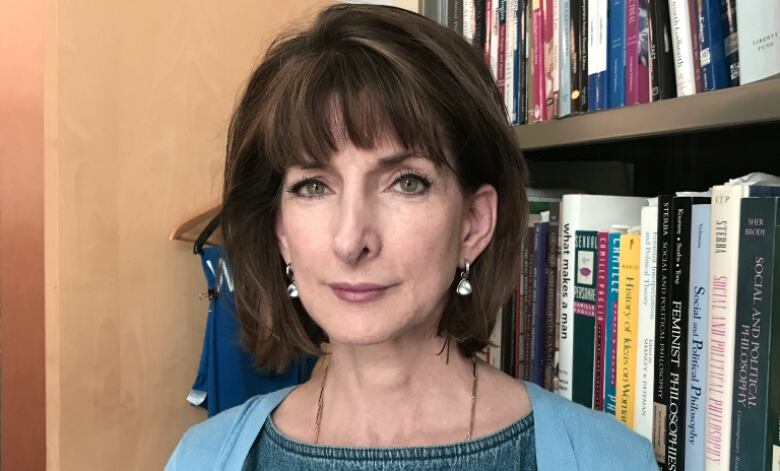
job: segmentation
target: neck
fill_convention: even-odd
[[[323,404],[319,440],[320,444],[363,446],[406,446],[463,441],[469,429],[473,380],[473,368],[471,360],[461,355],[452,339],[449,343],[449,361],[444,337],[430,336],[426,339],[400,340],[380,345],[361,346],[332,344],[324,364],[328,368],[323,394]],[[325,372],[323,367],[311,380],[321,384]]]

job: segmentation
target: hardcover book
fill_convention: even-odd
[[[598,273],[597,253],[598,245],[598,233],[594,231],[578,231],[575,235],[575,249],[574,316],[574,330],[576,334],[574,340],[574,352],[572,391],[572,401],[589,408],[593,407],[594,349],[594,344],[596,309],[596,297]]]
[[[640,236],[636,234],[622,234],[620,245],[620,287],[619,302],[620,324],[618,329],[617,382],[617,396],[616,417],[628,427],[633,429],[634,423],[634,404],[636,368],[636,334],[637,330],[640,248]]]

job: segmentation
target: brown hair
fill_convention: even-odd
[[[257,366],[281,372],[300,356],[321,354],[319,345],[328,337],[309,316],[300,302],[287,297],[284,263],[278,248],[274,225],[280,205],[281,185],[286,169],[293,165],[327,161],[338,149],[339,138],[347,139],[358,148],[371,149],[387,135],[403,146],[452,169],[465,196],[474,192],[481,184],[491,184],[498,192],[497,224],[493,240],[473,264],[470,278],[475,292],[467,297],[457,296],[452,288],[438,331],[452,336],[463,354],[469,357],[486,346],[498,312],[513,290],[520,259],[520,248],[527,216],[527,169],[494,80],[479,51],[453,31],[415,13],[394,7],[340,4],[322,10],[307,30],[276,38],[253,73],[232,118],[228,136],[222,216],[222,231],[235,282],[236,310],[242,332],[242,344],[255,355]]]

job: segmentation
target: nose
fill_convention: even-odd
[[[381,249],[381,242],[377,228],[377,214],[371,203],[363,195],[356,192],[342,194],[337,220],[333,222],[336,226],[333,244],[333,249],[337,257],[345,263],[352,265],[362,260],[375,257]]]

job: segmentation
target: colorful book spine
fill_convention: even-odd
[[[728,86],[722,26],[722,16],[720,8],[720,0],[701,0],[696,4],[700,27],[699,35],[700,55],[700,64],[702,80],[702,91],[708,91],[724,88]]]
[[[560,65],[559,72],[559,104],[558,117],[564,117],[570,115],[572,109],[571,96],[572,90],[571,71],[572,64],[571,57],[571,34],[570,23],[571,21],[570,0],[559,0],[559,61]]]
[[[576,334],[574,341],[574,350],[572,396],[573,401],[591,409],[593,405],[593,379],[594,367],[593,360],[596,308],[596,285],[598,274],[597,256],[598,240],[598,233],[594,231],[578,231],[575,236],[576,264],[575,268],[574,305],[574,330]]]
[[[640,246],[640,236],[636,234],[622,234],[620,248],[620,288],[619,301],[620,323],[618,330],[617,383],[617,397],[616,418],[630,428],[634,427],[634,404],[636,373],[636,336],[638,320],[638,301]]]
[[[686,96],[696,94],[696,86],[694,70],[694,66],[693,49],[689,17],[690,14],[688,4],[688,0],[669,0],[669,9],[672,41],[674,58],[677,96]]]
[[[699,38],[700,34],[699,25],[700,27],[699,18],[697,11],[697,3],[701,0],[688,0],[688,19],[690,27],[691,45],[692,50],[691,51],[693,62],[693,67],[695,90],[696,93],[700,93],[703,89],[702,71],[700,65],[700,58],[701,54]]]
[[[777,364],[771,364],[772,348],[777,347],[778,339],[772,337],[777,328],[780,318],[773,309],[777,302],[773,299],[780,294],[775,288],[780,284],[775,280],[778,260],[777,231],[778,198],[746,198],[742,200],[740,221],[739,266],[737,285],[737,338],[734,353],[734,372],[731,456],[731,469],[735,471],[760,470],[769,469],[772,462],[771,433],[777,429],[778,424],[769,419],[771,394],[769,392],[772,370],[778,368]]]
[[[496,81],[500,96],[505,99],[506,97],[506,91],[505,89],[506,83],[506,14],[507,0],[498,0],[497,22],[498,26],[497,62],[496,69]]]
[[[657,461],[661,469],[666,469],[667,420],[669,400],[668,372],[669,368],[669,321],[672,253],[673,238],[672,229],[672,197],[668,195],[661,195],[658,201],[658,222],[657,235],[658,239],[656,291],[656,317],[654,366],[653,409],[653,445]]]
[[[596,297],[596,314],[593,361],[594,365],[593,394],[593,410],[604,411],[605,354],[606,348],[606,321],[608,278],[607,268],[609,259],[608,244],[609,232],[598,232],[597,264]]]
[[[638,0],[638,15],[637,22],[638,26],[637,55],[635,59],[637,63],[637,94],[639,103],[648,103],[650,100],[650,80],[649,37],[648,0]]]
[[[547,251],[547,242],[549,227],[549,222],[539,222],[534,225],[534,240],[533,275],[532,285],[533,289],[532,306],[534,321],[534,336],[532,340],[532,351],[533,362],[530,380],[539,385],[544,386],[544,351],[545,317]]]
[[[533,43],[532,47],[533,59],[533,93],[534,97],[533,110],[533,122],[544,121],[548,119],[547,114],[544,65],[544,23],[543,0],[532,0],[533,10],[532,9],[533,21],[532,31],[533,37]]]
[[[558,0],[544,0],[544,9],[543,7],[544,21],[543,33],[544,35],[544,57],[546,105],[547,109],[546,115],[550,120],[558,117],[559,78],[558,45],[558,13],[557,8],[558,4]]]
[[[722,16],[722,31],[728,83],[729,88],[740,84],[739,57],[739,53],[737,23],[736,0],[720,0]]]
[[[554,391],[556,339],[556,322],[558,305],[557,298],[558,292],[557,283],[558,260],[560,256],[560,250],[558,246],[560,215],[560,203],[553,203],[549,213],[547,247],[546,291],[545,306],[544,343],[544,386],[546,390]]]
[[[649,12],[650,27],[649,31],[650,37],[651,101],[657,101],[677,96],[676,91],[676,85],[674,59],[672,48],[671,32],[668,5],[668,1],[651,1]]]
[[[623,107],[625,103],[625,73],[626,51],[626,17],[625,13],[626,5],[626,0],[610,0],[609,5],[608,18],[609,26],[608,37],[609,35],[608,72],[609,93],[608,100],[609,108],[616,108]]]
[[[608,286],[606,320],[605,386],[605,397],[604,410],[615,416],[617,399],[616,392],[617,360],[617,331],[619,324],[619,306],[618,302],[619,290],[620,256],[620,232],[610,232],[608,252],[609,257],[608,270]]]
[[[688,391],[685,451],[685,470],[704,470],[704,416],[706,404],[707,342],[707,327],[708,311],[710,224],[710,204],[696,204],[691,207],[690,256],[690,283],[688,309],[689,332],[688,347],[688,366],[687,377]]]
[[[637,62],[639,41],[638,37],[639,31],[638,17],[639,11],[638,6],[639,0],[626,0],[626,51],[625,62],[626,66],[625,77],[625,106],[632,105],[639,103]]]
[[[640,280],[637,337],[637,384],[635,400],[634,431],[652,441],[653,429],[653,383],[655,324],[655,296],[658,206],[648,206],[641,209],[641,237]]]

